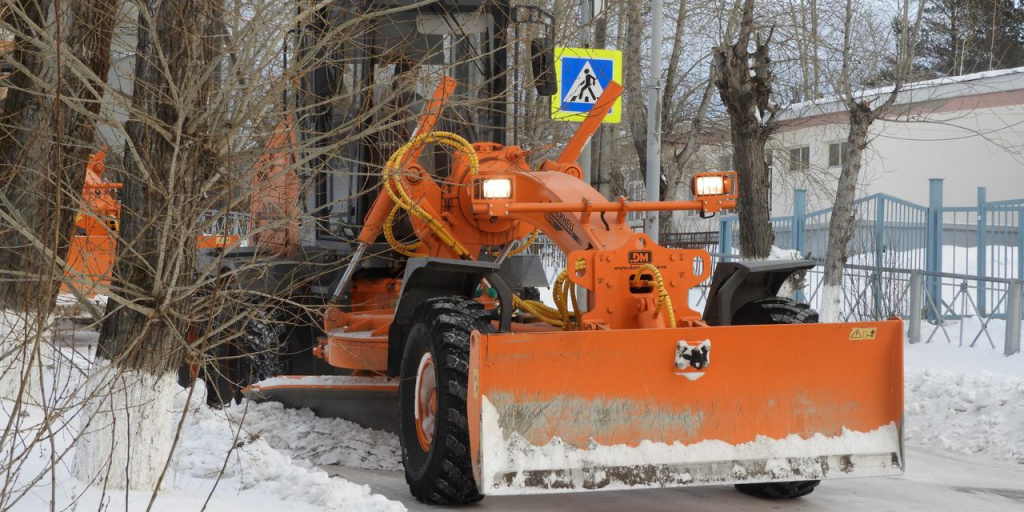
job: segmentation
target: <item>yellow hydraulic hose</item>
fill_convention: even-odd
[[[393,153],[382,172],[382,179],[385,190],[396,206],[389,215],[384,227],[385,237],[393,249],[402,254],[409,256],[419,255],[414,251],[421,246],[419,242],[407,245],[397,241],[393,235],[393,223],[397,216],[397,209],[400,208],[424,222],[439,239],[461,258],[468,259],[473,256],[449,233],[445,227],[426,211],[417,205],[408,194],[401,182],[398,168],[408,153],[418,146],[433,143],[439,144],[463,152],[467,157],[471,174],[477,174],[479,170],[478,156],[470,143],[456,134],[448,132],[432,132],[415,137]]]
[[[650,271],[653,275],[655,280],[654,284],[658,292],[659,297],[656,307],[656,312],[664,308],[668,318],[669,327],[676,327],[675,316],[670,297],[664,285],[663,279],[658,268],[651,264],[643,264],[637,271],[633,278],[634,282],[639,282],[642,272],[646,270]]]

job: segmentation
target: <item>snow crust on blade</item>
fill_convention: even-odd
[[[380,376],[352,376],[330,375],[313,375],[295,376],[283,375],[262,380],[253,384],[250,388],[257,389],[267,389],[284,386],[325,387],[397,386],[399,379]]]
[[[676,442],[671,444],[642,440],[636,445],[601,445],[593,441],[584,450],[568,444],[556,436],[543,446],[533,445],[517,432],[506,434],[501,427],[497,410],[487,397],[481,398],[480,456],[481,472],[481,491],[487,494],[512,494],[546,492],[562,492],[581,489],[604,490],[645,487],[665,487],[695,484],[814,479],[839,476],[877,476],[902,474],[901,441],[898,426],[893,422],[867,433],[844,429],[840,436],[815,435],[806,439],[794,434],[780,440],[761,436],[750,442],[736,445],[717,440],[707,440],[687,445]]]

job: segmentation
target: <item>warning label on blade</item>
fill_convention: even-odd
[[[864,340],[872,340],[876,339],[877,328],[852,328],[849,336],[849,340],[853,341]]]

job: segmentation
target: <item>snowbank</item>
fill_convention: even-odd
[[[397,471],[402,469],[400,442],[395,434],[365,428],[346,420],[334,418],[320,418],[308,409],[297,410],[284,408],[282,404],[275,402],[258,403],[247,402],[245,407],[233,407],[227,410],[227,415],[235,424],[242,423],[246,431],[265,440],[273,447],[295,458],[309,461],[318,466],[335,464],[364,469]]]
[[[908,371],[906,387],[906,442],[918,445],[935,447],[961,454],[985,454],[994,458],[1024,463],[1024,392],[1024,380],[993,373],[965,374],[929,369]]]
[[[183,435],[171,466],[177,476],[212,479],[223,469],[220,485],[225,491],[240,493],[252,489],[269,494],[286,503],[304,502],[326,510],[401,512],[405,506],[372,493],[368,486],[355,484],[337,477],[332,478],[305,459],[294,459],[285,451],[279,451],[269,442],[299,445],[302,440],[329,449],[319,452],[314,448],[299,451],[314,456],[319,464],[362,459],[362,467],[394,467],[393,455],[382,435],[342,420],[326,420],[314,417],[310,411],[287,411],[277,403],[257,404],[248,402],[220,411],[205,407],[201,393],[196,393],[187,404],[187,414]],[[324,445],[328,426],[338,427],[334,438],[345,442]],[[187,391],[178,395],[177,410],[186,408]],[[277,502],[265,510],[280,510],[282,503]],[[378,440],[384,441],[382,447],[370,446]],[[305,438],[303,433],[320,433]],[[346,447],[352,447],[351,453],[346,453]]]
[[[175,385],[168,402],[157,407],[167,434],[173,434],[181,422],[181,436],[152,510],[159,512],[176,512],[190,510],[244,510],[248,512],[277,512],[284,510],[379,512],[405,511],[405,506],[372,493],[371,489],[330,475],[314,466],[332,461],[361,467],[395,469],[400,461],[397,441],[390,434],[368,431],[350,423],[316,418],[307,411],[286,411],[277,404],[244,404],[225,410],[212,410],[206,406],[201,382],[191,398]],[[69,347],[53,351],[59,358],[48,362],[48,373],[61,376],[47,380],[48,394],[61,389],[62,409],[55,428],[41,425],[48,412],[39,407],[30,407],[28,413],[18,418],[17,444],[28,448],[14,481],[0,495],[0,509],[30,512],[55,509],[144,511],[150,505],[151,491],[116,491],[72,478],[71,467],[77,448],[74,444],[78,431],[82,397],[71,393],[87,389],[83,369],[90,361]],[[53,446],[47,441],[29,445],[41,429],[52,434]],[[268,441],[295,444],[295,450],[277,449]],[[0,406],[0,421],[7,423],[11,409]],[[301,449],[303,439],[323,449]],[[52,470],[47,468],[52,455],[61,458]],[[328,431],[333,429],[335,442],[328,443]],[[79,366],[73,372],[67,369],[68,363]],[[106,462],[101,456],[96,463],[105,466]],[[238,428],[244,414],[244,427]],[[162,467],[165,460],[156,461]]]
[[[907,443],[963,454],[978,455],[1024,463],[1024,353],[1004,358],[1000,351],[982,347],[969,348],[941,343],[925,345],[906,345],[907,367],[905,378],[905,437]]]

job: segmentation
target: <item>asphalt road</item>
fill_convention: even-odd
[[[758,511],[821,511],[908,512],[913,511],[1024,512],[1024,464],[1015,464],[952,454],[931,452],[908,446],[906,475],[896,478],[850,479],[824,482],[810,496],[790,501],[764,501],[740,494],[731,487],[718,486],[689,488],[540,495],[512,497],[489,497],[472,506],[457,508],[430,507],[417,502],[409,493],[402,472],[372,471],[333,466],[323,468],[330,474],[340,476],[357,483],[369,485],[374,492],[403,503],[411,511],[459,510],[464,511],[671,511],[675,512]]]

